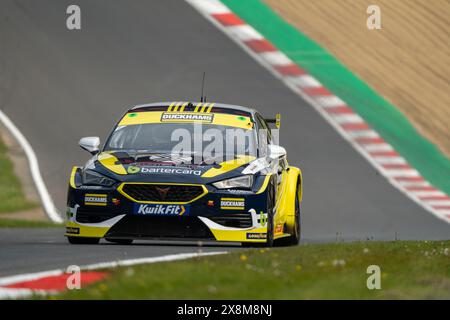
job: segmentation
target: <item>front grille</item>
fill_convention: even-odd
[[[182,216],[173,217],[153,216],[147,216],[127,215],[109,229],[105,237],[112,237],[119,238],[123,237],[144,238],[174,238],[197,239],[207,239],[214,240],[214,236],[209,229],[198,217]]]
[[[141,184],[125,183],[121,191],[133,199],[137,201],[166,202],[188,202],[200,196],[204,193],[203,187],[198,185],[175,185],[153,184]]]
[[[226,213],[228,214],[223,214],[219,216],[216,216],[209,218],[213,221],[223,226],[229,227],[242,228],[248,228],[252,226],[252,218],[250,213]]]
[[[80,223],[100,223],[107,220],[112,218],[118,215],[113,213],[95,212],[86,210],[78,209],[76,216],[76,221]]]

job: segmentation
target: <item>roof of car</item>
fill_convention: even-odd
[[[236,105],[227,104],[212,102],[200,102],[178,101],[172,101],[168,102],[157,102],[153,103],[143,104],[136,105],[129,109],[129,111],[133,111],[139,109],[143,109],[150,108],[148,109],[157,108],[167,108],[174,104],[186,104],[194,106],[198,106],[200,104],[204,105],[208,103],[208,106],[213,106],[212,111],[220,109],[227,109],[231,111],[240,111],[249,113],[253,115],[256,111],[254,109],[247,107]]]

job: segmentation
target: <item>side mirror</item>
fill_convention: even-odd
[[[98,153],[99,151],[100,141],[99,137],[85,137],[81,139],[80,138],[79,145],[80,147],[85,150],[89,152],[94,155]]]
[[[283,157],[286,156],[287,152],[286,152],[285,148],[282,147],[277,145],[271,144],[269,145],[268,146],[268,158],[272,160],[278,159]]]

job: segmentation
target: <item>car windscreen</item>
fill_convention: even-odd
[[[111,135],[105,147],[104,151],[126,150],[165,153],[206,153],[211,156],[224,155],[256,155],[256,138],[253,130],[212,124],[186,123],[148,123],[123,126],[118,126]]]

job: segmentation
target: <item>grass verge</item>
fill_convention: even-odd
[[[19,179],[15,176],[13,166],[8,156],[6,147],[0,139],[0,213],[7,213],[30,209],[36,207],[37,204],[29,202],[25,197],[22,190]]]
[[[287,248],[259,249],[235,252],[225,255],[205,257],[182,261],[138,266],[118,269],[114,271],[109,279],[81,290],[74,290],[52,298],[63,299],[442,299],[450,299],[450,264],[449,253],[450,241],[396,241],[394,242],[369,242],[322,244],[311,244]],[[366,285],[369,275],[366,268],[371,265],[378,265],[381,269],[381,290],[369,290]]]

